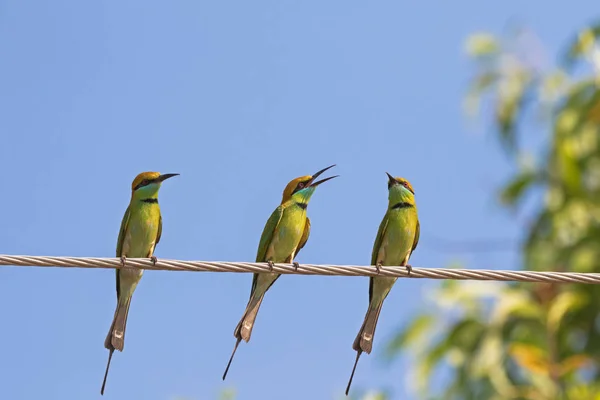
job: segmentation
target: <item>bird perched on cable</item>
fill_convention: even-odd
[[[412,186],[406,179],[393,177],[387,172],[388,178],[388,207],[385,215],[379,227],[372,252],[371,265],[375,265],[378,271],[383,266],[406,266],[409,274],[412,268],[407,264],[412,253],[417,248],[420,232],[420,225]],[[357,351],[357,355],[348,384],[346,391],[346,396],[348,394],[360,355],[364,352],[370,354],[372,348],[376,326],[383,303],[397,279],[396,277],[382,277],[370,277],[369,294],[369,306],[363,323],[353,345],[353,349]]]
[[[179,174],[161,174],[157,172],[142,172],[133,180],[131,200],[122,220],[117,243],[116,256],[120,257],[123,267],[125,267],[126,258],[150,258],[155,265],[157,260],[153,253],[161,238],[162,228],[162,219],[158,201],[158,193],[163,181]],[[117,304],[113,320],[105,341],[105,347],[110,351],[101,391],[103,395],[112,356],[115,349],[123,352],[127,317],[133,293],[143,274],[143,269],[123,268],[116,270],[116,282]]]
[[[307,206],[317,186],[337,176],[333,176],[315,182],[316,177],[336,165],[332,165],[319,171],[313,175],[299,177],[290,181],[284,190],[281,203],[273,212],[266,223],[260,240],[256,258],[256,262],[268,262],[272,271],[273,263],[293,263],[297,269],[299,264],[293,261],[298,252],[304,247],[309,237],[311,225],[309,219],[306,215]],[[223,376],[223,380],[225,379],[236,351],[241,340],[249,342],[257,314],[265,294],[274,282],[279,278],[280,274],[274,273],[254,273],[249,301],[242,317],[234,331],[234,335],[237,340]]]

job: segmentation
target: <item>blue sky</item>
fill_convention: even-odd
[[[318,188],[308,210],[313,224],[311,239],[296,261],[313,263],[368,264],[372,243],[387,203],[386,171],[408,178],[415,187],[421,223],[421,242],[411,261],[414,266],[442,267],[457,260],[472,268],[517,268],[519,259],[511,252],[470,255],[438,252],[435,239],[463,240],[519,237],[515,216],[498,209],[493,191],[511,172],[492,135],[469,130],[459,105],[471,70],[462,48],[464,38],[475,31],[501,32],[509,18],[518,17],[541,36],[551,57],[575,30],[589,21],[593,1],[547,2],[434,2],[284,1],[236,2],[158,1],[84,2],[72,1],[34,2],[7,0],[0,2],[0,130],[3,183],[0,253],[69,256],[113,256],[119,225],[129,199],[131,180],[142,170],[182,173],[164,184],[160,194],[164,223],[162,240],[155,253],[161,259],[253,261],[262,228],[289,180],[334,163],[341,177]],[[235,386],[239,399],[332,399],[341,397],[356,353],[350,348],[367,306],[368,278],[283,276],[266,295],[250,344],[241,345],[226,383],[219,380],[234,342],[232,332],[245,306],[252,278],[249,274],[147,272],[135,293],[129,318],[125,351],[114,356],[105,399],[171,400],[177,395],[191,399],[214,399],[222,388]],[[115,310],[115,287],[113,270],[5,267],[0,280],[3,355],[0,359],[0,399],[98,399],[107,353],[102,344]],[[418,311],[433,281],[399,281],[385,303],[372,355],[361,358],[353,388],[393,387],[398,398],[410,398],[406,391],[407,359],[385,367],[380,353],[395,329]]]

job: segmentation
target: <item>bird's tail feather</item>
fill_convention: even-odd
[[[362,353],[362,351],[360,350],[358,350],[354,365],[352,370],[351,375],[349,379],[345,393],[346,397],[348,395],[353,379],[356,369],[359,359]]]
[[[118,301],[113,320],[105,341],[105,347],[110,350],[116,350],[123,351],[125,334],[128,314],[132,297],[128,297],[124,302]]]
[[[371,352],[375,333],[376,327],[383,303],[383,300],[373,305],[369,305],[364,321],[353,344],[353,349],[359,352],[363,351],[369,355]]]
[[[376,327],[383,303],[382,301],[372,305],[370,304],[363,323],[353,344],[353,348],[357,353],[354,365],[347,386],[345,394],[348,395],[353,379],[360,356],[363,352],[370,354],[372,346]]]
[[[106,383],[109,370],[112,357],[114,350],[115,349],[110,349],[109,355],[105,372],[101,389],[101,395],[105,394],[104,393]]]
[[[256,317],[262,303],[265,294],[264,292],[259,296],[253,296],[250,300],[244,313],[241,319],[236,327],[234,332],[234,336],[239,339],[243,340],[247,342],[250,340]]]
[[[229,360],[223,375],[221,380],[225,380],[229,370],[235,354],[239,345],[241,338],[238,337],[235,345]]]
[[[125,302],[118,301],[113,320],[105,340],[105,347],[110,350],[100,395],[103,395],[109,370],[112,357],[115,350],[123,351],[126,326],[128,313],[131,301],[131,296]]]
[[[265,293],[264,291],[259,297],[254,293],[252,294],[245,311],[234,331],[234,335],[237,340],[224,373],[222,379],[225,380],[237,349],[242,339],[248,343],[250,339],[255,320]]]

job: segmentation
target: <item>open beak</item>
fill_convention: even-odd
[[[175,173],[171,173],[167,174],[163,174],[159,176],[156,180],[158,182],[162,182],[172,177],[180,175],[181,174]]]
[[[319,171],[314,174],[313,174],[311,179],[306,186],[315,187],[329,180],[339,176],[340,175],[337,175],[323,179],[319,181],[315,182],[315,179],[321,175],[323,173],[329,169],[335,166],[335,164],[334,164]]]

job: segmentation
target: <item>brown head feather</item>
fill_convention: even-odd
[[[400,177],[395,177],[396,180],[401,184],[407,188],[410,192],[414,194],[415,193],[413,188],[411,184],[407,179]]]
[[[282,204],[289,200],[295,191],[299,190],[305,187],[306,183],[312,179],[311,174],[306,176],[302,176],[294,179],[289,182],[286,186],[283,192],[281,204]],[[301,185],[303,186],[298,186]]]
[[[161,174],[158,172],[142,172],[136,176],[132,183],[132,191],[135,191],[135,188],[141,183],[145,180],[152,180],[158,178]]]

